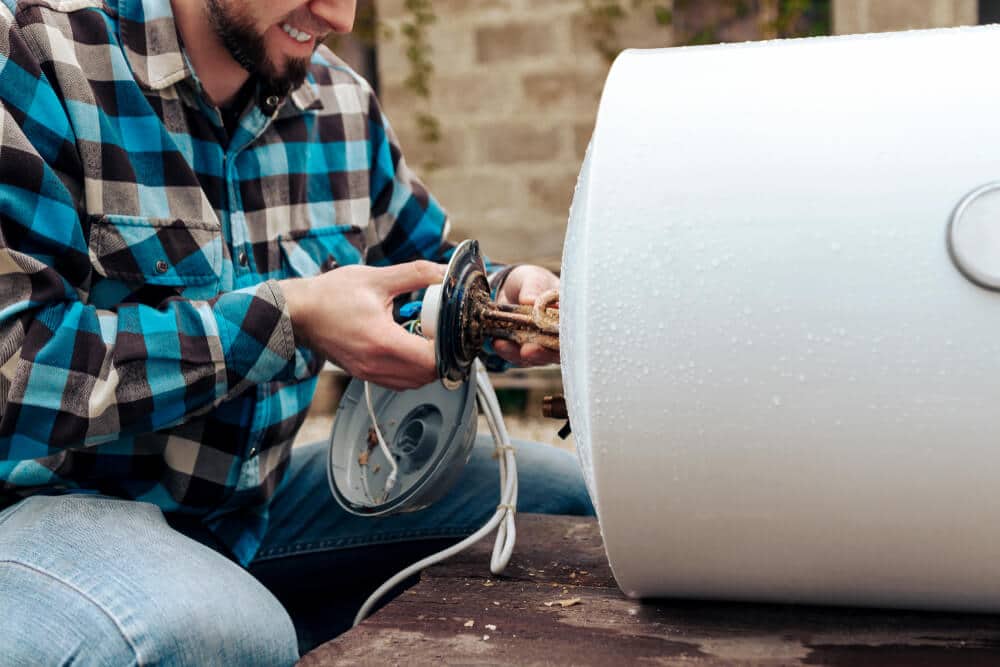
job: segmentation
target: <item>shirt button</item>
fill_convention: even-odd
[[[274,110],[278,106],[280,102],[280,98],[275,95],[270,95],[265,99],[265,103],[269,110]]]
[[[155,265],[156,272],[162,274],[168,272],[169,266],[167,262],[163,260],[158,260]]]
[[[256,457],[257,453],[257,448],[253,447],[249,450],[248,454],[248,458],[252,458]]]
[[[240,251],[238,255],[238,261],[240,265],[246,267],[248,264],[248,254],[244,251]]]

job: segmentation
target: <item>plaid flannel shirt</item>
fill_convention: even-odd
[[[410,171],[369,86],[324,47],[314,54],[307,80],[284,99],[259,89],[229,138],[218,109],[208,102],[179,41],[169,0],[6,0],[0,6],[0,491],[6,504],[33,493],[92,492],[146,501],[199,519],[245,564],[256,552],[267,521],[267,504],[287,465],[292,441],[312,397],[321,360],[297,347],[278,279],[311,275],[348,263],[388,264],[421,258],[446,259],[445,214]]]

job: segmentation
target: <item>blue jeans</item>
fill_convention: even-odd
[[[382,518],[360,518],[344,512],[331,498],[325,476],[325,443],[295,449],[287,475],[272,501],[270,530],[248,571],[209,546],[203,535],[189,535],[168,524],[160,510],[151,504],[92,495],[33,496],[0,512],[0,660],[5,665],[119,665],[142,664],[193,665],[289,665],[303,652],[349,627],[353,615],[370,592],[399,569],[475,531],[493,514],[499,495],[497,466],[488,439],[480,438],[461,480],[449,495],[425,511]],[[575,461],[570,454],[548,446],[516,442],[520,493],[520,511],[586,515],[593,511]]]

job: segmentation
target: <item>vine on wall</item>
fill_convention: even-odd
[[[652,22],[661,27],[673,29],[672,45],[700,45],[727,41],[727,32],[758,17],[758,32],[761,38],[801,37],[830,34],[830,0],[718,0],[708,3],[703,0],[674,0],[668,3],[651,0],[585,0],[585,8],[588,13],[587,26],[596,49],[611,63],[622,49],[618,36],[618,30],[623,21],[635,12],[644,11]]]
[[[410,68],[404,85],[425,102],[429,102],[431,94],[431,78],[435,69],[431,59],[432,51],[427,34],[428,27],[436,21],[437,17],[433,10],[432,0],[405,0],[404,6],[410,15],[410,19],[404,22],[400,29],[405,45],[405,52]],[[421,138],[424,142],[433,143],[440,141],[441,136],[440,121],[427,110],[419,110],[415,116]]]

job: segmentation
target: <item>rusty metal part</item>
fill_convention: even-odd
[[[499,304],[488,300],[481,304],[475,318],[479,324],[481,333],[487,337],[509,340],[518,344],[533,343],[551,351],[559,351],[559,310],[547,306],[558,301],[558,290],[553,290],[540,296],[532,306],[522,305]]]
[[[563,395],[543,396],[542,409],[542,413],[544,417],[554,419],[568,419],[568,413],[565,399]]]
[[[559,291],[556,289],[545,292],[536,299],[532,309],[532,318],[534,323],[541,331],[558,335],[559,331],[559,310],[548,307],[559,302]]]

